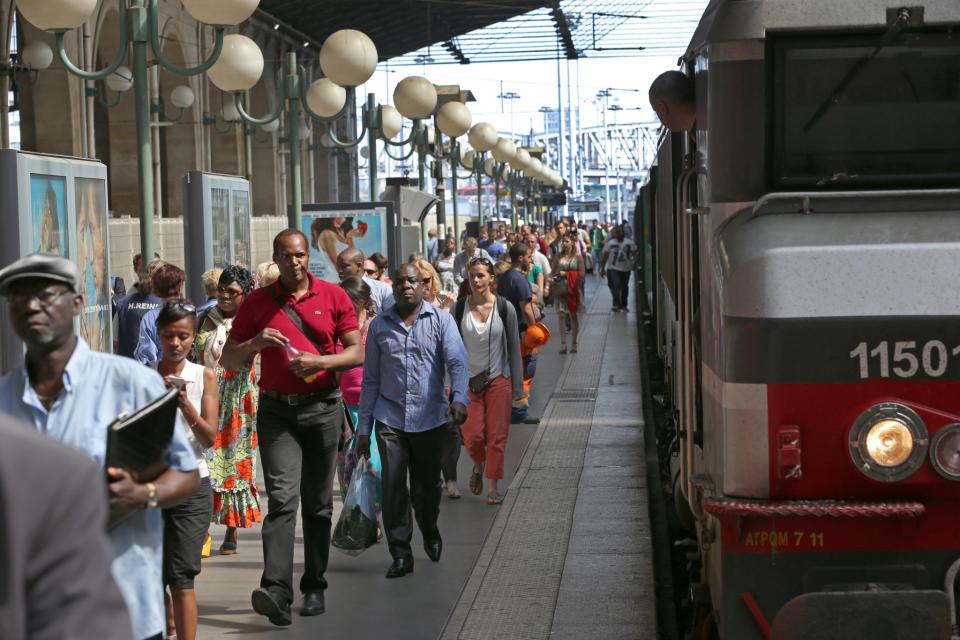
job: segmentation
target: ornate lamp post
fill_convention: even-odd
[[[243,36],[235,36],[247,41],[230,53],[226,51],[211,69],[209,75],[212,82],[223,91],[233,94],[234,104],[241,119],[253,125],[268,127],[285,113],[287,133],[286,138],[290,153],[291,206],[288,212],[288,224],[299,229],[302,212],[302,176],[301,172],[302,118],[328,123],[337,120],[348,110],[355,87],[365,82],[374,72],[377,62],[377,53],[373,42],[364,34],[355,30],[345,29],[331,34],[323,44],[320,54],[320,65],[326,77],[314,82],[304,90],[306,84],[305,71],[299,64],[295,52],[287,55],[284,69],[278,69],[276,83],[277,110],[272,114],[259,118],[249,114],[244,105],[243,93],[254,86],[262,73],[262,56],[259,69],[249,63],[255,44]]]
[[[486,162],[485,153],[493,149],[499,139],[495,127],[489,123],[481,122],[471,128],[468,133],[468,141],[476,153],[473,159],[472,167],[475,173],[477,182],[478,216],[479,227],[483,227],[485,223],[483,211],[482,193],[484,168]]]
[[[209,59],[194,68],[179,68],[163,56],[156,0],[128,0],[118,0],[120,32],[120,43],[113,61],[104,69],[96,71],[81,70],[69,60],[66,50],[66,34],[88,20],[98,4],[98,0],[19,0],[18,9],[21,16],[36,27],[55,34],[57,55],[68,72],[83,79],[93,81],[106,79],[113,75],[131,52],[132,66],[131,74],[135,98],[140,217],[141,255],[153,255],[154,182],[150,128],[151,110],[148,82],[147,56],[149,47],[156,61],[173,74],[183,76],[197,75],[210,69],[220,56],[225,40],[224,33],[225,27],[239,24],[251,16],[260,0],[183,0],[184,7],[194,18],[215,28],[215,43]],[[261,69],[262,58],[257,49]]]

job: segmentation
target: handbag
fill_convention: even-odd
[[[491,324],[488,328],[488,366],[482,371],[474,376],[470,377],[468,382],[468,386],[471,391],[476,394],[482,393],[490,384],[490,362],[492,334],[493,313],[496,311],[496,301],[494,307],[491,311],[487,321]]]
[[[558,275],[553,276],[554,283],[552,287],[552,293],[558,296],[567,296],[567,280],[565,275],[556,274]]]
[[[275,299],[281,309],[288,317],[291,321],[317,350],[320,355],[327,355],[320,342],[309,326],[305,325],[300,315],[290,308],[283,297],[277,296]],[[338,392],[337,398],[342,408],[344,416],[344,426],[352,433],[356,433],[356,425],[348,409],[339,392],[339,383],[334,379],[333,389]]]

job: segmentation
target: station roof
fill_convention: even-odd
[[[327,36],[339,29],[350,28],[364,32],[376,43],[380,60],[387,60],[438,43],[452,43],[457,36],[498,23],[534,10],[552,6],[558,2],[547,0],[340,0],[321,2],[314,0],[262,0],[260,4],[260,16],[265,20],[272,18],[282,23],[289,30],[295,31],[315,42],[322,43]]]

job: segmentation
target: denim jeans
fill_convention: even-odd
[[[268,397],[262,396],[257,417],[258,440],[268,500],[268,512],[262,528],[264,563],[261,586],[288,603],[293,599],[293,561],[297,506],[302,500],[302,515],[305,565],[299,588],[302,593],[324,590],[328,586],[324,576],[329,556],[333,502],[333,482],[338,441],[343,427],[344,414],[339,397],[299,406],[291,406]]]

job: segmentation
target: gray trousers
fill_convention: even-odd
[[[328,564],[333,506],[333,481],[338,440],[343,427],[344,415],[339,398],[293,407],[262,395],[257,418],[257,427],[260,453],[268,500],[268,512],[262,528],[264,563],[261,585],[280,599],[289,602],[293,599],[293,561],[297,507],[302,500],[302,513],[305,565],[299,588],[302,593],[324,590],[328,586],[324,576]]]

